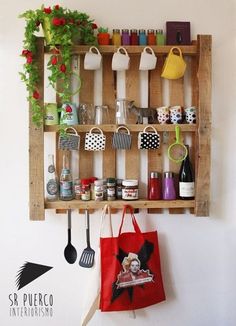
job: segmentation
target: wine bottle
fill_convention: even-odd
[[[58,199],[59,188],[58,179],[54,163],[54,155],[50,154],[48,156],[48,171],[46,189],[46,197],[48,201],[54,201]]]
[[[195,190],[194,175],[191,163],[189,157],[189,147],[187,146],[188,153],[186,157],[182,162],[179,174],[179,197],[184,200],[189,200],[194,199],[195,194]]]

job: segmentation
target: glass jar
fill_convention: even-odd
[[[122,45],[130,45],[130,39],[129,30],[127,29],[122,29]]]
[[[112,44],[116,46],[120,46],[121,44],[121,38],[120,29],[113,29],[112,42]]]
[[[174,180],[174,173],[172,172],[164,172],[163,187],[163,199],[166,200],[175,200],[176,198],[176,194]]]
[[[130,45],[137,45],[139,44],[138,37],[137,29],[131,29],[130,40]]]
[[[122,199],[122,179],[117,179],[116,182],[116,199]]]
[[[116,182],[115,178],[107,178],[107,199],[108,201],[112,201],[116,199]]]
[[[139,45],[147,45],[147,40],[146,31],[144,29],[140,29],[139,32]]]
[[[156,172],[150,172],[150,175],[148,185],[148,199],[151,200],[160,200],[162,196],[161,195],[161,182],[160,173]]]
[[[125,200],[130,200],[128,201],[137,200],[138,198],[138,180],[123,180],[122,185],[123,185],[122,192],[122,199]]]
[[[97,180],[97,178],[96,177],[92,177],[88,180],[90,180],[90,186],[91,200],[95,200],[94,185],[95,180]]]
[[[90,179],[82,179],[81,181],[82,189],[81,196],[81,200],[85,201],[89,201],[91,199],[90,186]]]
[[[156,38],[154,29],[149,29],[148,32],[147,37],[147,41],[148,45],[156,45]]]
[[[103,180],[98,180],[94,181],[94,196],[95,201],[102,201],[103,199],[103,195],[104,189],[103,184]]]
[[[74,189],[75,199],[79,200],[81,199],[82,189],[81,181],[78,177],[76,180],[75,178],[74,185]]]
[[[163,30],[162,29],[158,29],[156,32],[156,44],[159,45],[165,45],[165,37],[163,33]]]

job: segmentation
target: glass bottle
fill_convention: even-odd
[[[158,29],[156,32],[156,44],[159,45],[165,45],[165,37],[163,33],[163,30],[162,29]]]
[[[59,188],[58,179],[54,163],[54,155],[50,154],[48,156],[48,172],[47,176],[46,193],[46,197],[48,201],[54,201],[58,199]]]
[[[194,199],[195,194],[195,190],[194,175],[191,163],[189,157],[189,148],[186,144],[187,150],[188,148],[188,153],[186,157],[182,162],[180,169],[179,176],[179,197],[184,200],[189,200]]]
[[[160,200],[162,196],[161,195],[161,181],[160,174],[157,172],[150,172],[150,174],[148,186],[148,199],[151,200]]]
[[[112,44],[116,46],[120,46],[121,44],[121,38],[120,29],[113,29],[112,42]]]
[[[133,45],[138,45],[139,43],[137,29],[131,29],[130,40],[130,44]]]
[[[140,29],[139,32],[139,45],[147,45],[147,40],[146,31],[144,29]]]
[[[61,172],[60,181],[60,199],[63,200],[68,201],[73,199],[74,197],[73,186],[72,177],[69,166],[68,159],[64,154],[63,156],[63,167]]]
[[[127,29],[122,29],[122,45],[130,45],[130,39],[129,30]]]
[[[147,37],[147,41],[148,45],[156,45],[156,37],[154,29],[149,29],[148,32]]]
[[[164,172],[163,187],[163,199],[166,200],[175,200],[176,198],[176,194],[174,182],[174,173],[172,172]]]

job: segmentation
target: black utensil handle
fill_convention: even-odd
[[[71,229],[68,229],[68,243],[71,243]]]
[[[89,216],[89,212],[86,208],[85,212],[86,218],[86,224],[87,222],[86,229],[86,236],[87,246],[90,247],[90,225]]]
[[[68,229],[71,229],[71,209],[68,209]]]

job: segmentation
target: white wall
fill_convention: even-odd
[[[212,187],[211,218],[197,218],[189,215],[181,216],[159,215],[146,216],[145,212],[136,216],[144,229],[158,228],[160,234],[161,258],[167,301],[137,312],[137,320],[131,319],[128,313],[97,313],[89,325],[116,325],[120,323],[125,325],[196,326],[234,326],[236,322],[235,302],[236,298],[236,264],[235,260],[236,238],[235,213],[236,176],[235,167],[235,139],[234,124],[236,120],[235,100],[236,70],[235,58],[236,52],[236,22],[235,0],[222,1],[184,0],[116,1],[67,0],[59,3],[64,6],[88,12],[100,25],[112,27],[161,28],[167,20],[191,20],[192,34],[213,34],[213,92],[212,119],[213,123],[212,138]],[[28,115],[25,89],[18,76],[23,60],[19,57],[22,47],[24,28],[24,21],[17,18],[18,14],[28,9],[35,9],[41,5],[41,1],[22,0],[17,2],[2,0],[0,6],[0,76],[1,103],[0,108],[1,126],[0,130],[1,152],[0,166],[1,176],[1,215],[0,250],[1,255],[0,290],[0,324],[6,326],[16,325],[71,326],[80,325],[81,308],[91,279],[91,271],[83,270],[76,264],[70,265],[65,262],[63,253],[66,242],[66,217],[48,212],[46,222],[30,222],[28,218]],[[50,318],[9,317],[10,302],[8,297],[11,292],[21,293],[52,293],[54,297],[54,316]],[[25,261],[29,261],[54,267],[51,271],[18,292],[14,283],[17,270]],[[73,243],[80,254],[85,244],[84,217],[73,212]],[[92,214],[92,245],[96,248],[97,232],[99,221],[99,214]],[[46,5],[54,5],[53,1],[48,1]]]

